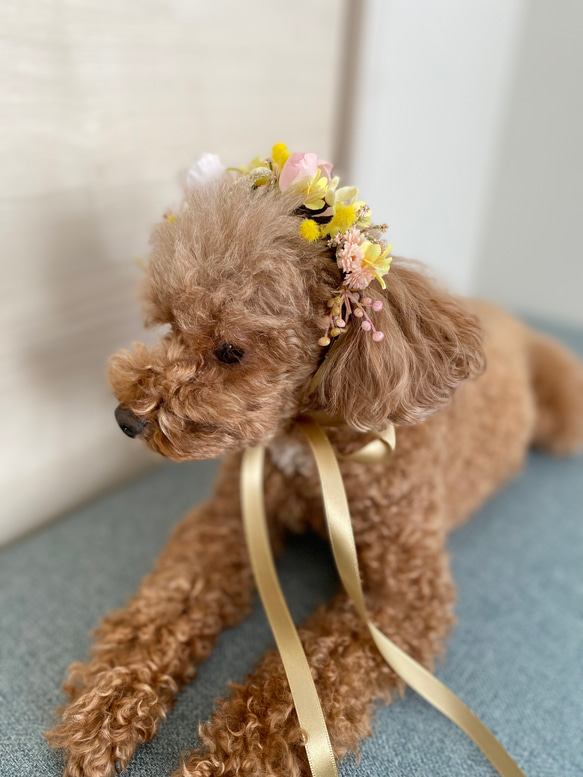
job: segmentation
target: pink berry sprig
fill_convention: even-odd
[[[384,339],[384,333],[375,327],[367,309],[377,312],[383,309],[384,303],[380,300],[373,301],[369,296],[361,299],[358,292],[343,288],[327,301],[327,305],[330,310],[326,332],[324,336],[319,339],[318,344],[323,347],[329,345],[332,338],[338,337],[346,327],[351,316],[360,319],[364,319],[361,323],[361,328],[365,331],[372,331],[372,340],[378,343]]]
[[[355,317],[364,319],[361,324],[361,328],[365,331],[372,331],[372,341],[379,342],[384,339],[384,333],[376,328],[373,321],[367,312],[367,308],[371,308],[373,311],[378,312],[383,309],[384,305],[383,301],[379,300],[374,301],[369,297],[364,297],[360,302],[354,312]]]

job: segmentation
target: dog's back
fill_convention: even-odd
[[[482,323],[487,366],[483,374],[460,387],[449,406],[441,413],[446,430],[447,465],[444,470],[447,486],[446,491],[451,519],[454,525],[468,516],[494,491],[521,468],[528,448],[533,445],[555,454],[571,454],[583,447],[583,363],[559,343],[535,331],[500,309],[488,303],[473,300],[468,303]]]

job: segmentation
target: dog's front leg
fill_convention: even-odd
[[[407,521],[410,502],[400,521],[395,515],[390,526],[379,524],[379,532],[369,530],[359,556],[370,618],[381,630],[414,658],[430,668],[453,621],[452,608],[454,594],[442,534],[415,530],[415,520]],[[234,687],[229,698],[221,702],[213,717],[200,731],[203,749],[194,751],[176,772],[177,777],[307,777],[309,773],[302,736],[290,691],[278,652],[268,653],[244,685]],[[387,700],[403,685],[379,654],[364,623],[344,593],[318,609],[299,631],[313,674],[326,721],[335,757],[340,759],[370,732],[370,723],[375,700]]]
[[[71,665],[65,689],[71,699],[61,712],[61,722],[46,735],[50,745],[65,749],[67,761],[65,773],[71,777],[106,777],[126,767],[136,747],[154,736],[159,723],[171,706],[178,689],[195,676],[197,665],[208,657],[221,630],[237,622],[249,612],[253,586],[243,533],[236,490],[220,489],[214,499],[196,509],[178,525],[152,573],[144,579],[138,592],[124,608],[105,617],[98,629],[90,661]]]

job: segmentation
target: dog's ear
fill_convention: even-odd
[[[389,420],[397,424],[417,424],[449,400],[456,387],[464,380],[481,372],[484,367],[481,330],[477,319],[468,312],[461,301],[438,288],[413,263],[395,260],[386,279],[386,292],[367,290],[371,297],[385,301],[383,310],[371,314],[376,327],[385,334],[382,342],[373,342],[370,332],[362,331],[355,318],[351,327],[330,351],[320,369],[315,390],[318,406],[332,415],[341,416],[351,427],[363,431],[383,428]]]

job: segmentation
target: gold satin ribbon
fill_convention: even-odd
[[[302,415],[296,422],[306,437],[315,458],[322,488],[323,500],[333,554],[341,580],[355,608],[366,624],[376,645],[386,662],[409,686],[463,730],[481,750],[502,777],[525,777],[523,772],[492,733],[462,701],[429,672],[393,643],[368,619],[360,578],[356,549],[346,494],[336,456],[329,439],[317,421]],[[244,451],[241,472],[241,490],[243,521],[255,579],[288,679],[300,725],[307,735],[306,750],[313,777],[337,777],[336,765],[325,722],[310,668],[278,582],[269,540],[263,497],[263,467],[265,451],[263,445]],[[382,461],[394,448],[394,428],[390,427],[376,439],[347,458],[368,463]],[[329,425],[340,425],[337,419],[321,419]]]

